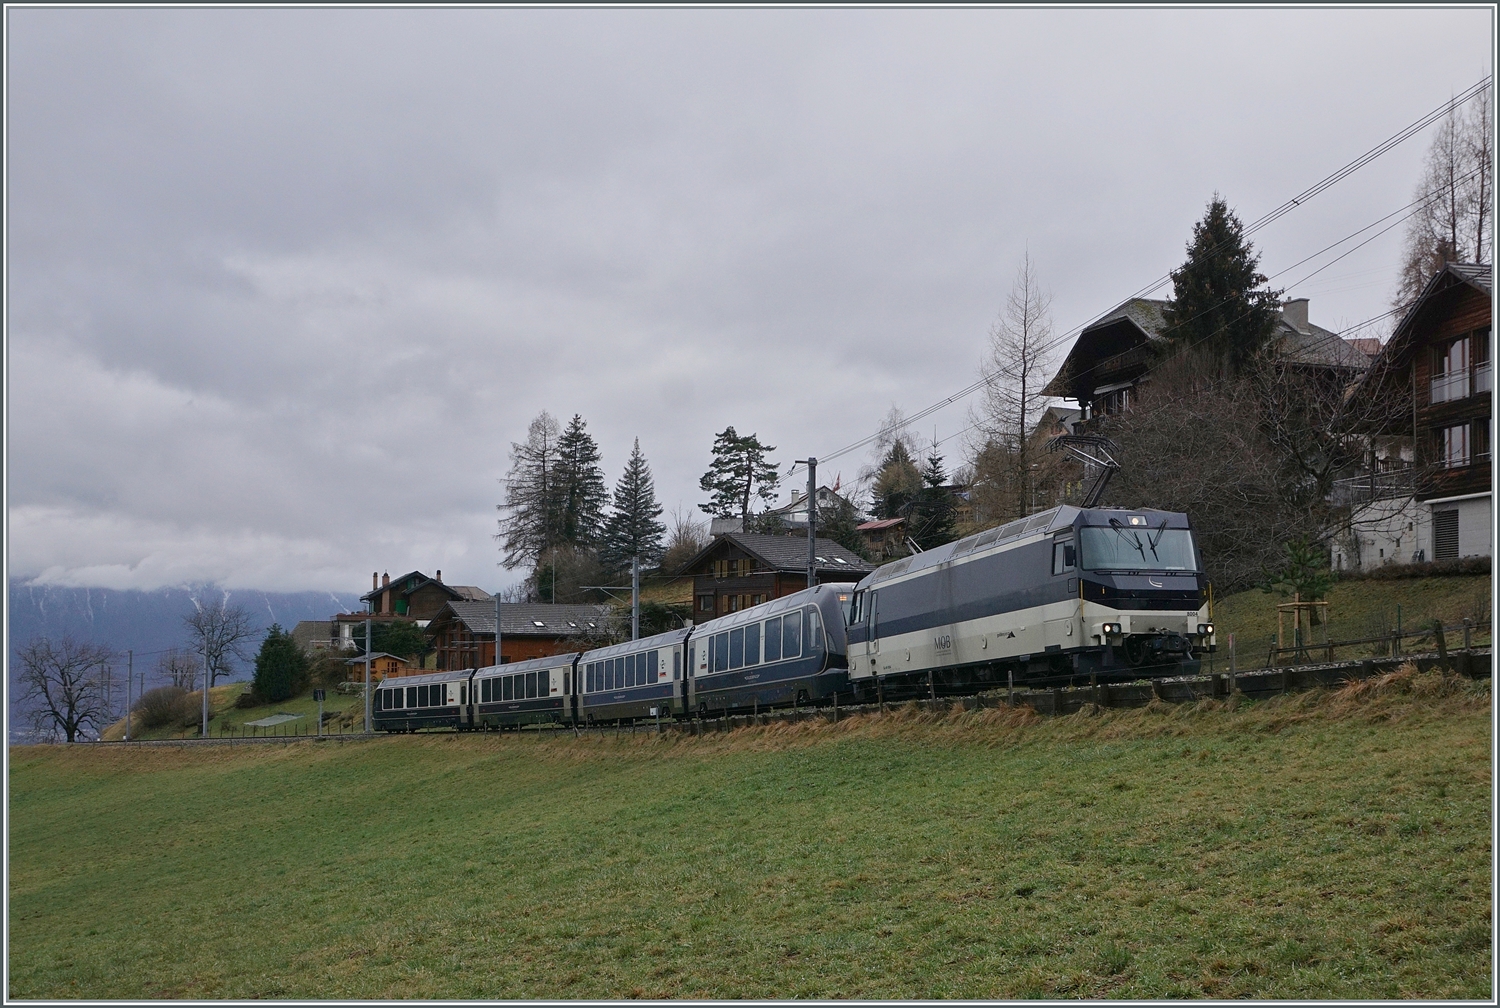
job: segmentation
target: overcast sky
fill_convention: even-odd
[[[970,384],[1024,251],[1051,292],[1056,331],[1074,329],[1180,264],[1193,225],[1217,190],[1247,223],[1303,190],[1492,71],[1489,10],[146,10],[8,9],[8,559],[10,575],[72,585],[146,588],[205,580],[236,588],[366,590],[370,571],[443,570],[445,580],[497,589],[522,575],[500,570],[493,532],[510,447],[538,412],[583,416],[600,444],[611,487],[638,436],[666,508],[696,506],[714,434],[730,424],[777,447],[776,462],[830,452],[874,431],[893,403],[910,414]],[[1272,274],[1409,202],[1431,131],[1405,143],[1254,237]],[[1400,227],[1288,293],[1311,298],[1312,321],[1339,330],[1386,309],[1399,257]],[[921,437],[949,438],[968,424],[963,401],[918,424]],[[848,480],[868,459],[858,452],[819,473]],[[956,437],[943,445],[950,466],[963,460]]]

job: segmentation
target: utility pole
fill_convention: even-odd
[[[130,741],[133,671],[133,649],[127,649],[127,700],[124,741]]]
[[[805,464],[808,468],[807,506],[808,510],[808,533],[807,586],[811,588],[817,585],[815,549],[817,504],[816,499],[816,475],[817,459],[811,456],[805,460],[793,460],[798,464]]]
[[[203,651],[204,663],[204,674],[202,692],[202,714],[200,734],[202,738],[207,738],[208,732],[209,710],[209,694],[210,674],[209,651],[206,645]]]
[[[365,650],[364,673],[364,733],[371,733],[373,729],[370,685],[371,679],[371,658],[373,642],[372,633],[372,620],[367,618],[365,622]]]
[[[631,570],[632,580],[632,641],[639,639],[639,618],[640,614],[639,595],[639,555],[632,557],[632,566]]]

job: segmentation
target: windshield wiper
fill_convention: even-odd
[[[1155,558],[1159,561],[1160,558],[1156,550],[1156,546],[1167,527],[1167,519],[1164,517],[1160,526],[1157,530],[1155,536],[1148,535],[1148,543]]]
[[[1141,555],[1143,564],[1145,563],[1144,549],[1140,542],[1139,537],[1133,532],[1128,538],[1125,533],[1123,524],[1116,518],[1109,518],[1109,525],[1129,546],[1133,546]]]

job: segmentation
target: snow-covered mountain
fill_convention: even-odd
[[[182,616],[194,610],[194,600],[212,605],[227,597],[228,603],[243,606],[262,630],[277,622],[288,631],[302,620],[326,620],[336,613],[362,609],[356,593],[311,592],[279,593],[248,590],[222,590],[215,587],[171,588],[148,591],[60,587],[13,579],[9,580],[8,644],[11,656],[10,698],[11,742],[23,739],[25,725],[18,720],[15,653],[34,637],[60,638],[65,636],[106,644],[122,654],[120,670],[123,677],[125,651],[132,648],[136,652],[135,671],[147,673],[147,688],[157,684],[150,675],[157,661],[156,652],[186,645],[188,639]]]

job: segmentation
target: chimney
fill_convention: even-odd
[[[382,577],[382,581],[380,587],[387,587],[389,584],[389,576],[387,571]]]
[[[379,576],[378,572],[372,572],[372,591],[379,588]]]
[[[1282,318],[1294,327],[1299,332],[1304,333],[1308,331],[1308,298],[1298,298],[1284,302],[1282,306]]]
[[[442,581],[442,573],[439,568],[436,572],[436,579],[440,584]]]

